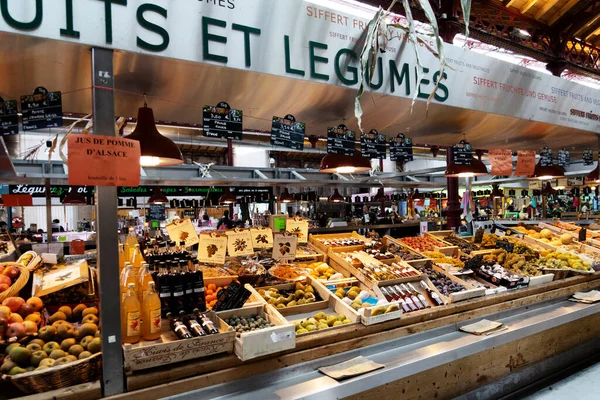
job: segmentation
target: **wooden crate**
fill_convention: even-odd
[[[351,278],[351,275],[345,270],[341,268],[340,267],[330,263],[326,263],[329,267],[333,269],[336,273],[339,273],[343,275],[343,278],[331,280],[323,279],[319,279],[320,282],[327,283],[336,282],[340,280],[345,280],[343,279]],[[299,263],[297,264],[301,264],[303,263]],[[313,276],[309,275],[307,276],[309,276]]]
[[[384,286],[419,280],[422,274],[412,266],[403,262],[399,262],[398,264],[411,269],[417,273],[414,276],[383,281],[374,281],[370,279],[359,270],[347,261],[337,253],[330,253],[330,261],[332,265],[335,264],[349,272],[353,276],[357,278],[361,282],[371,289],[376,286]],[[370,257],[372,261],[368,261],[374,264],[383,265],[381,262],[369,256],[365,253],[363,257],[364,258]]]
[[[309,276],[302,283],[311,285],[315,290],[315,295],[319,295],[321,299],[320,301],[316,301],[312,303],[293,306],[292,307],[280,308],[275,307],[279,312],[281,314],[285,316],[288,311],[295,313],[301,313],[321,309],[323,305],[328,303],[329,293],[325,292],[321,293],[319,289],[323,286],[318,285],[318,280],[310,276]],[[256,289],[249,285],[245,285],[246,288],[252,292],[254,297],[260,297],[265,303],[266,301],[258,292],[258,290],[264,290],[266,291],[271,288],[275,288],[281,291],[285,291],[295,289],[296,282],[263,287]]]
[[[244,361],[258,357],[278,352],[295,348],[295,329],[294,325],[289,323],[275,308],[268,304],[264,304],[259,306],[247,307],[240,309],[219,312],[218,315],[223,320],[230,318],[234,315],[248,317],[259,315],[264,318],[266,318],[276,326],[254,331],[241,333],[239,337],[235,336],[234,351],[240,360]]]
[[[451,230],[445,230],[443,231],[425,232],[425,236],[431,237],[432,238],[438,241],[444,245],[444,247],[449,246],[453,246],[452,244],[445,241],[444,238],[455,233]]]
[[[143,340],[135,344],[123,344],[124,366],[127,375],[135,371],[147,369],[171,364],[221,353],[231,353],[234,347],[235,333],[214,313],[209,311],[205,313],[222,333],[189,339],[179,340],[167,325],[167,330],[164,329],[160,339],[153,341],[147,341]]]
[[[387,245],[391,243],[405,249],[409,252],[413,254],[417,255],[424,258],[417,260],[412,260],[404,261],[410,265],[415,266],[425,265],[430,259],[426,258],[415,250],[388,235],[383,237],[382,242]]]
[[[305,244],[307,245],[303,245],[312,251],[313,251],[317,254],[311,255],[303,255],[296,253],[296,257],[294,261],[295,262],[304,262],[319,261],[323,262],[327,259],[325,253],[320,250],[310,243]]]
[[[208,278],[204,279],[204,285],[206,289],[209,284],[215,284],[217,288],[220,287],[229,286],[230,283],[238,278],[237,276],[227,276],[229,277],[224,277]],[[266,303],[262,297],[255,292],[254,291],[248,299],[244,304],[243,307],[253,307],[259,305],[265,304]]]
[[[412,316],[431,313],[433,309],[439,309],[447,304],[447,300],[438,290],[431,282],[426,275],[422,275],[419,280],[412,285],[416,291],[422,295],[430,306],[424,309],[410,312],[411,313],[403,313],[402,316]],[[434,292],[438,295],[444,304],[438,306],[429,296],[428,292],[417,282],[422,282]],[[384,296],[379,286],[372,289],[377,293],[378,293],[382,296]],[[381,285],[381,287],[390,286],[388,285]]]
[[[454,275],[446,271],[442,268],[434,264],[433,266],[433,270],[444,275],[454,282],[458,283],[464,286],[467,289],[460,292],[452,293],[448,296],[440,295],[444,297],[441,298],[447,298],[447,303],[453,303],[478,297],[481,297],[485,295],[485,288],[480,287],[476,287]]]
[[[370,243],[372,239],[368,239],[354,231],[349,233],[322,234],[309,236],[309,242],[315,247],[320,250],[325,254],[329,254],[330,250],[334,252],[344,252],[353,251],[364,250],[365,246],[363,245],[350,246],[336,247],[326,246],[319,240],[323,240],[339,238],[354,238],[362,240],[366,243]]]

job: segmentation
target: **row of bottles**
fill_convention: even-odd
[[[189,339],[194,337],[198,337],[220,333],[219,331],[215,326],[212,320],[196,308],[190,315],[181,315],[178,317],[174,317],[170,312],[167,316],[169,319],[171,329],[179,339]]]
[[[394,285],[379,288],[389,302],[396,301],[400,303],[404,312],[410,312],[420,310],[431,307],[431,303],[426,299],[424,295],[420,292],[410,283],[406,284]],[[443,302],[437,293],[430,289],[425,283],[421,281],[420,285],[426,292],[435,306],[443,305]]]
[[[122,329],[122,339],[123,343],[136,343],[142,338],[145,340],[155,340],[161,337],[161,310],[159,297],[156,291],[154,282],[149,282],[148,286],[148,290],[141,304],[135,291],[135,283],[129,283],[127,292],[122,301],[121,323]]]

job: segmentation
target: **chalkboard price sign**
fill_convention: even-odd
[[[328,128],[327,147],[327,153],[348,156],[353,156],[355,152],[355,145],[356,135],[354,131],[350,131],[345,125],[341,124],[336,128],[332,127]]]
[[[243,114],[242,110],[231,109],[228,103],[224,102],[220,102],[217,106],[205,106],[203,109],[203,135],[206,137],[212,137],[230,139],[242,140],[243,134]]]
[[[301,151],[304,149],[304,140],[306,124],[301,122],[297,122],[294,116],[289,114],[282,118],[273,115],[271,133],[271,145],[283,147]]]
[[[25,95],[21,96],[22,123],[24,131],[63,126],[62,96],[60,91],[50,92],[43,87],[39,87],[34,90],[33,95]]]
[[[593,163],[593,151],[589,148],[585,148],[587,149],[583,150],[583,155],[584,165],[592,165]]]
[[[0,136],[5,136],[18,134],[18,124],[17,101],[13,100],[6,101],[0,96]]]
[[[165,205],[163,204],[150,204],[148,208],[148,219],[151,221],[163,221],[166,219],[165,214]]]
[[[462,140],[454,146],[454,163],[457,165],[471,165],[472,161],[472,148],[471,144],[464,140]]]
[[[565,168],[569,166],[570,162],[570,153],[564,148],[563,148],[558,151],[558,165],[563,168]]]
[[[540,150],[540,164],[542,167],[546,167],[554,165],[553,164],[553,159],[552,150],[546,146]]]
[[[361,147],[361,154],[363,158],[376,159],[386,159],[386,139],[385,135],[379,133],[377,130],[374,129],[369,132],[361,135],[360,145]]]
[[[389,143],[390,147],[390,160],[402,163],[413,160],[413,143],[411,138],[406,138],[404,134],[400,133],[395,138],[391,138]]]

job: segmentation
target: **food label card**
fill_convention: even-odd
[[[287,219],[286,224],[286,230],[289,232],[298,236],[298,243],[306,244],[308,240],[308,220],[296,217],[296,218]]]
[[[261,227],[254,227],[250,229],[252,244],[253,248],[271,248],[273,245],[273,233],[271,228]]]
[[[199,243],[199,239],[194,227],[189,217],[184,219],[177,219],[172,222],[165,227],[170,238],[173,241],[179,242],[184,241],[185,243],[185,247],[189,247]]]
[[[233,228],[235,229],[226,231],[227,239],[227,250],[230,257],[249,255],[253,254],[252,237],[250,229]]]
[[[273,251],[272,258],[276,260],[283,261],[291,261],[295,259],[296,250],[298,241],[298,236],[294,234],[287,232],[283,232],[274,234],[273,243]]]
[[[200,233],[198,252],[198,260],[203,263],[216,264],[224,264],[226,255],[227,245],[227,236],[219,234],[215,232],[208,233]]]

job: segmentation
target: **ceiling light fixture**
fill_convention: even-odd
[[[374,196],[374,201],[378,202],[382,202],[387,200],[387,198],[384,193],[384,189],[383,188],[379,188],[377,193],[375,197]]]
[[[549,180],[557,178],[565,178],[564,172],[562,168],[556,165],[544,166],[541,165],[541,158],[536,165],[532,176],[527,179],[534,180]]]
[[[284,188],[280,196],[279,201],[282,203],[289,203],[293,201],[294,199],[292,195],[289,192],[287,188]]]
[[[357,173],[370,171],[372,169],[370,161],[368,158],[363,158],[356,150],[354,156],[348,156],[333,154],[326,154],[321,161],[319,172],[324,173]]]
[[[499,184],[493,184],[493,189],[491,193],[491,196],[494,198],[503,198],[504,196],[503,190],[500,189],[498,185]]]
[[[146,102],[143,107],[139,108],[136,127],[132,133],[125,138],[139,141],[141,151],[140,166],[170,166],[182,164],[184,161],[180,150],[176,144],[170,139],[164,136],[158,131],[156,127],[152,109],[147,107]]]
[[[169,201],[167,197],[162,193],[162,189],[160,188],[155,188],[153,194],[149,197],[148,202],[148,204],[161,205],[165,204],[163,205],[169,204]]]
[[[62,202],[63,205],[83,205],[87,204],[86,198],[79,193],[79,187],[73,187],[70,191],[65,197]]]
[[[470,165],[457,164],[453,161],[448,164],[445,173],[445,177],[454,177],[465,178],[477,176],[483,176],[488,174],[487,168],[484,163],[476,158],[473,158]]]
[[[223,195],[219,198],[219,204],[227,204],[225,205],[234,204],[236,201],[236,196],[231,193],[229,188],[226,188],[226,190]]]
[[[334,188],[334,193],[329,197],[328,201],[331,203],[339,203],[344,201],[344,197],[339,193],[337,187],[335,190]]]
[[[594,170],[593,170],[586,176],[585,180],[586,184],[588,182],[600,183],[600,160],[599,162]]]

